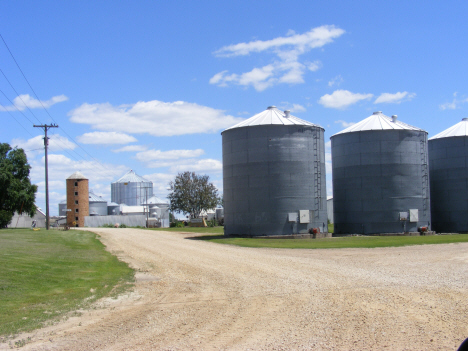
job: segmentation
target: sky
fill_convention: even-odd
[[[300,118],[322,126],[325,130],[327,169],[327,193],[332,196],[330,136],[378,111],[390,116],[397,115],[400,121],[426,130],[430,137],[468,117],[467,20],[468,2],[458,1],[215,1],[0,1],[0,142],[25,149],[31,168],[31,181],[39,186],[35,204],[45,210],[45,190],[43,130],[32,126],[55,123],[60,127],[49,129],[49,183],[50,215],[58,215],[58,202],[66,199],[65,179],[77,170],[89,179],[90,189],[110,202],[110,185],[131,169],[153,182],[155,195],[166,199],[169,183],[179,172],[190,171],[208,175],[222,194],[222,131],[274,105]]]

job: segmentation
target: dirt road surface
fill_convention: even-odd
[[[427,245],[398,248],[308,250],[242,248],[189,239],[190,234],[183,234],[132,229],[99,229],[94,229],[109,250],[138,270],[137,281],[134,291],[115,300],[104,300],[78,317],[73,317],[64,322],[18,337],[31,339],[22,350],[455,350],[468,335],[468,244]]]

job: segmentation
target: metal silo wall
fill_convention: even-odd
[[[89,202],[89,215],[92,216],[96,216],[94,215],[101,216],[106,216],[108,215],[107,206],[107,202]]]
[[[66,212],[67,206],[67,204],[65,203],[59,203],[58,208],[59,208],[59,212],[58,215],[61,216],[66,216],[67,214],[67,210]]]
[[[337,234],[360,233],[365,234],[411,232],[415,232],[419,226],[431,226],[428,158],[427,153],[427,133],[423,131],[400,130],[369,131],[353,132],[335,135],[331,138],[332,152],[334,223],[334,230]],[[408,212],[411,209],[418,209],[419,221],[415,222],[406,221],[405,228],[399,217],[399,212]]]
[[[468,176],[467,160],[468,152],[468,137],[464,136],[451,137],[429,140],[429,153],[431,200],[431,212],[433,229],[438,232],[468,232],[468,186],[467,182]]]
[[[111,183],[111,201],[120,204],[125,204],[129,206],[138,206],[148,198],[150,198],[153,194],[153,186],[152,182],[129,182],[125,183],[121,182]]]
[[[310,228],[318,227],[323,231],[327,231],[327,218],[324,141],[323,128],[308,126],[263,126],[238,128],[227,130],[222,134],[223,144],[223,168],[225,235],[285,235],[301,233],[307,233]],[[305,224],[288,222],[288,213],[298,213],[299,209],[313,211],[310,222]]]

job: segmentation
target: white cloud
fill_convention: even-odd
[[[395,103],[399,104],[403,101],[408,101],[414,98],[417,95],[414,93],[409,93],[405,91],[406,92],[398,92],[394,94],[388,93],[382,93],[374,102],[374,104],[383,103]]]
[[[468,98],[464,99],[457,99],[457,93],[456,91],[453,95],[454,97],[453,101],[439,105],[439,108],[442,110],[450,109],[454,109],[458,108],[461,104],[468,102]]]
[[[39,135],[30,139],[26,140],[20,138],[11,140],[10,144],[12,147],[16,147],[22,148],[26,152],[28,159],[34,157],[35,155],[44,153],[44,136]],[[49,138],[49,145],[48,149],[50,152],[54,152],[66,150],[74,150],[77,145],[66,138],[58,134],[53,134],[48,136]]]
[[[219,160],[211,159],[202,159],[200,160],[195,160],[192,162],[188,162],[186,161],[182,164],[178,164],[171,167],[170,170],[173,172],[182,172],[186,171],[201,172],[222,172],[222,164]]]
[[[129,145],[118,149],[116,149],[111,151],[117,153],[124,152],[139,152],[147,150],[148,147],[143,145]]]
[[[329,140],[329,141],[325,143],[325,147],[328,149],[331,149],[331,140]]]
[[[339,75],[335,77],[328,82],[328,86],[331,87],[335,85],[338,86],[345,81],[343,79],[341,76],[342,75]]]
[[[299,62],[299,56],[304,54],[315,48],[320,48],[336,39],[346,32],[334,26],[322,26],[313,29],[303,34],[297,34],[293,31],[288,31],[287,37],[280,37],[270,40],[263,41],[259,40],[231,45],[222,47],[213,54],[219,57],[231,57],[248,55],[252,53],[269,52],[273,53],[277,58],[271,63],[259,68],[257,67],[248,72],[237,74],[229,74],[227,69],[216,74],[209,80],[210,84],[214,84],[224,87],[231,83],[244,86],[252,86],[258,91],[262,91],[277,84],[295,84],[304,83],[304,75],[307,70],[314,71],[318,70],[322,65],[320,61],[308,62],[303,63]]]
[[[4,107],[0,106],[0,111],[14,111],[18,110],[22,111],[26,109],[27,107],[31,109],[40,108],[45,107],[43,108],[48,108],[57,103],[69,100],[65,95],[61,95],[55,96],[48,100],[42,101],[35,99],[28,94],[23,94],[16,97],[13,101],[13,105],[8,106]]]
[[[199,133],[213,133],[241,122],[242,118],[225,115],[223,111],[200,105],[181,101],[171,102],[163,102],[155,100],[146,102],[141,101],[131,105],[114,106],[108,103],[94,104],[84,104],[69,113],[70,120],[75,123],[89,124],[95,129],[106,131],[111,131],[140,134],[149,134],[155,136],[169,136]]]
[[[278,107],[282,110],[290,110],[291,113],[301,112],[305,112],[306,110],[307,109],[303,106],[299,104],[291,104],[288,102],[281,102],[281,105]]]
[[[355,124],[354,122],[347,122],[343,120],[339,120],[334,122],[335,123],[341,124],[342,127],[345,128],[349,127]],[[330,148],[331,146],[331,140],[330,142]]]
[[[247,55],[253,52],[261,52],[270,49],[278,49],[285,46],[294,48],[300,51],[304,52],[314,48],[321,47],[331,42],[336,38],[345,33],[345,31],[334,26],[323,25],[323,26],[314,28],[303,34],[292,34],[295,32],[288,31],[288,37],[280,37],[273,39],[264,41],[258,40],[246,43],[242,43],[226,46],[223,47],[215,52],[215,56],[225,57]]]
[[[86,133],[82,135],[77,137],[78,141],[84,144],[101,144],[105,145],[116,144],[126,144],[132,142],[136,142],[137,139],[127,134],[119,132],[92,132],[90,133]]]
[[[367,100],[373,97],[373,94],[365,94],[353,93],[347,90],[337,90],[330,94],[326,94],[319,99],[318,103],[328,108],[343,109],[362,100]]]
[[[175,160],[185,158],[191,158],[198,157],[204,154],[204,150],[200,149],[194,150],[171,150],[167,151],[155,150],[149,150],[137,153],[135,158],[140,161],[145,162],[155,160]]]

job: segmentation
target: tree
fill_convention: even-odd
[[[25,212],[32,217],[36,213],[35,198],[37,190],[37,186],[30,183],[29,173],[31,168],[27,161],[26,155],[23,149],[16,148],[12,149],[8,143],[0,143],[0,228],[6,227],[10,223],[15,211],[19,213]]]
[[[204,211],[215,208],[219,202],[218,191],[214,185],[209,182],[209,175],[198,175],[194,172],[186,171],[177,175],[174,180],[169,183],[171,192],[168,196],[171,203],[170,206],[170,211],[179,211],[189,215],[193,218],[198,218],[203,210]]]

